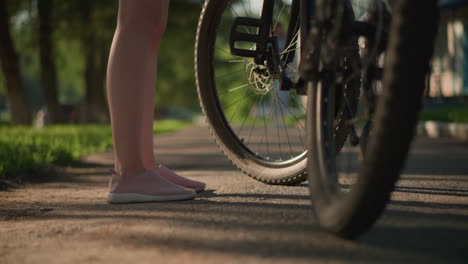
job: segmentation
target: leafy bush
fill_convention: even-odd
[[[167,119],[165,120],[159,120],[154,122],[153,128],[153,132],[154,134],[158,134],[167,133],[183,129],[192,123],[191,121],[177,120],[171,119]]]
[[[421,113],[421,120],[430,121],[428,120],[437,121],[451,122],[462,123],[468,123],[468,107],[460,106],[456,106],[452,107],[444,107],[429,109],[424,109]]]
[[[78,160],[81,156],[95,152],[103,151],[110,147],[112,143],[111,131],[109,126],[101,125],[57,125],[46,127],[41,129],[26,127],[20,127],[6,126],[0,128],[0,179],[19,173],[38,169],[52,163],[63,164],[74,160]]]
[[[33,172],[45,167],[50,164],[64,164],[78,160],[84,155],[105,151],[112,146],[112,135],[110,126],[106,125],[55,125],[42,128],[37,128],[18,126],[11,126],[5,125],[0,127],[0,180],[4,180],[17,174],[28,172]],[[165,133],[180,129],[190,124],[190,122],[173,120],[163,120],[155,122],[154,133]]]

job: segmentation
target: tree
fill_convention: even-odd
[[[9,15],[6,0],[0,0],[0,61],[4,77],[8,100],[9,110],[11,117],[11,123],[15,125],[30,125],[32,120],[31,117],[31,112],[26,100],[26,96],[21,78],[19,63],[19,59],[14,46],[10,30]]]
[[[41,0],[37,2],[37,6],[39,22],[39,42],[40,64],[41,65],[40,70],[42,93],[47,111],[47,118],[50,123],[59,123],[63,121],[63,114],[58,101],[57,80],[57,74],[54,59],[54,47],[52,39],[52,35],[54,30],[52,24],[52,14],[54,6],[52,0]]]
[[[112,1],[98,1],[86,0],[81,2],[81,22],[88,27],[94,28],[92,30],[86,29],[81,32],[82,46],[85,59],[85,67],[84,71],[85,83],[85,99],[82,106],[81,117],[81,121],[86,123],[93,122],[103,122],[109,120],[109,114],[106,99],[105,90],[105,86],[107,63],[107,59],[113,32],[115,27],[115,14],[117,13],[116,6]]]
[[[169,11],[168,24],[167,29],[162,39],[160,51],[158,57],[158,75],[156,97],[156,107],[158,111],[161,108],[171,108],[175,107],[190,108],[198,108],[197,95],[195,85],[193,59],[193,50],[197,25],[201,6],[199,2],[184,0],[171,1]]]
[[[107,63],[107,59],[115,26],[117,11],[117,2],[112,0],[103,0],[99,1],[85,0],[75,0],[73,1],[56,1],[58,25],[60,34],[56,34],[62,39],[70,43],[73,41],[79,43],[78,52],[83,62],[82,68],[80,68],[81,75],[83,79],[83,87],[84,93],[82,102],[80,106],[80,121],[84,123],[105,122],[109,120],[108,110],[105,93],[105,82]]]

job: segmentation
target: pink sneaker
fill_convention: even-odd
[[[160,166],[152,171],[154,171],[162,177],[171,182],[180,186],[194,190],[198,192],[204,191],[206,186],[205,183],[188,179],[179,175],[166,167],[162,165],[158,165]]]
[[[167,180],[151,170],[145,169],[144,171],[135,176],[129,177],[122,177],[112,170],[112,175],[109,184],[109,191],[107,201],[112,204],[131,203],[154,202],[169,201],[186,200],[193,199],[197,193],[193,190],[189,189],[177,185]]]

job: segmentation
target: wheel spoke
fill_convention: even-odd
[[[229,122],[233,122],[232,121],[234,117],[237,113],[241,105],[242,104],[237,104],[236,110],[234,112],[231,116],[230,120],[229,121]],[[247,90],[245,88],[241,97],[244,97]]]
[[[243,96],[239,99],[233,102],[226,107],[225,106],[226,111],[228,109],[240,101],[243,100],[248,97],[255,94],[256,93],[250,92],[252,93]]]
[[[216,76],[216,79],[218,79],[226,77],[230,75],[238,73],[244,71],[244,69],[241,69],[241,70],[230,72],[229,73],[218,76]]]
[[[286,126],[286,123],[284,119],[284,115],[283,108],[281,106],[279,107],[281,114],[283,123],[285,132],[287,138],[290,151],[291,155],[292,158],[293,156],[293,152],[289,136],[288,130]]]
[[[279,20],[279,19],[285,8],[286,4],[286,2],[282,1],[283,3],[282,7],[276,18],[276,22],[275,20],[274,25],[272,29],[272,31],[273,33],[276,28],[278,24]]]

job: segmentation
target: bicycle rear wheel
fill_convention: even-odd
[[[229,33],[236,17],[259,18],[263,1],[251,0],[207,0],[202,10],[197,32],[195,52],[195,68],[199,100],[208,125],[217,144],[228,158],[244,173],[260,181],[270,184],[296,184],[306,180],[305,97],[297,94],[295,90],[287,91],[281,90],[281,83],[278,78],[272,75],[267,62],[263,65],[256,64],[253,58],[241,57],[232,55],[229,46]],[[273,23],[270,31],[271,35],[275,35],[280,39],[277,43],[282,61],[289,56],[285,69],[286,73],[293,81],[297,79],[298,56],[296,51],[299,47],[298,42],[298,24],[290,26],[288,22],[294,9],[291,5],[291,1],[274,1]],[[288,28],[293,28],[291,41],[287,43],[281,40]],[[255,29],[245,26],[239,28],[247,33],[252,33]],[[247,43],[243,48],[255,50],[255,46]]]
[[[319,25],[311,36],[304,50],[319,47],[320,51],[316,65],[320,65],[322,72],[328,72],[322,79],[308,82],[308,110],[306,123],[308,131],[308,165],[309,183],[314,211],[320,225],[330,232],[345,238],[353,238],[369,229],[383,211],[403,167],[412,138],[421,104],[425,75],[428,71],[436,29],[437,7],[435,0],[394,0],[390,9],[380,1],[376,1],[361,13],[362,3],[367,1],[351,1],[357,17],[375,23],[366,23],[371,32],[363,43],[360,37],[362,63],[355,66],[354,71],[362,77],[361,99],[357,111],[348,113],[347,125],[351,131],[345,145],[340,152],[336,152],[336,142],[334,137],[336,109],[336,94],[340,92],[337,88],[343,69],[341,64],[343,32],[340,20],[342,8],[332,5],[341,1],[317,1],[317,11],[325,9],[334,10],[328,19],[333,23]],[[387,10],[391,12],[391,21],[389,25],[389,42],[385,41],[387,20]]]

